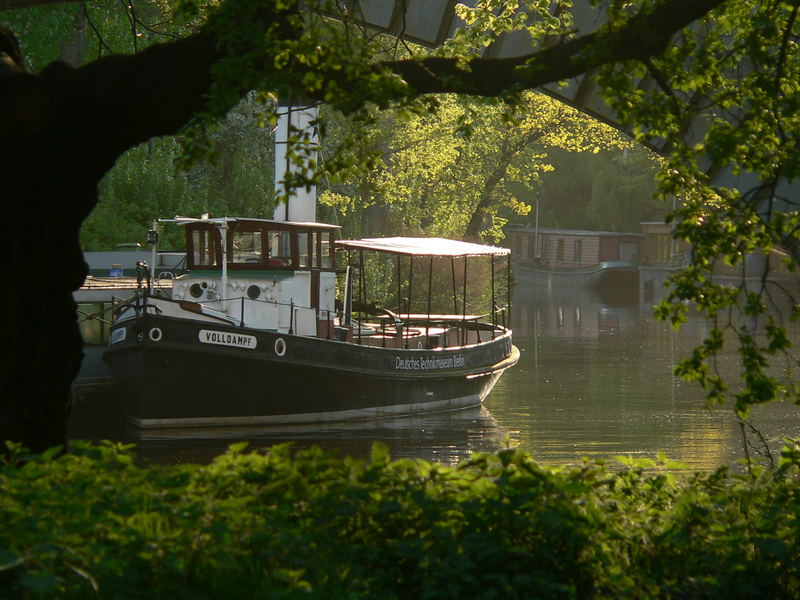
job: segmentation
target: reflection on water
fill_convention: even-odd
[[[260,427],[234,427],[143,430],[125,426],[121,406],[98,405],[98,400],[94,399],[76,408],[68,434],[74,439],[89,439],[106,438],[135,443],[138,455],[144,460],[162,463],[207,462],[227,449],[230,444],[246,440],[252,449],[290,442],[296,450],[316,446],[345,455],[369,457],[373,442],[378,441],[387,445],[393,458],[420,458],[441,463],[454,465],[468,458],[474,452],[495,452],[503,439],[502,430],[488,410],[482,407],[419,416],[334,424]]]
[[[292,442],[295,448],[306,448],[314,445],[354,456],[368,456],[374,441],[380,441],[388,446],[393,458],[420,458],[452,465],[468,458],[472,452],[492,452],[496,450],[495,434],[499,429],[494,419],[484,407],[470,409],[413,417],[383,419],[351,423],[329,424],[314,426],[281,426],[250,428],[224,428],[171,430],[167,429],[153,432],[138,432],[140,442],[147,455],[154,453],[155,460],[161,452],[169,453],[176,443],[188,449],[200,460],[209,459],[225,450],[233,442],[247,440],[253,448],[281,443]]]
[[[605,292],[538,290],[531,286],[517,286],[514,291],[513,325],[516,345],[521,349],[521,361],[500,379],[484,408],[414,417],[312,427],[228,428],[142,432],[127,430],[119,408],[112,399],[94,399],[76,405],[69,432],[71,438],[106,438],[136,442],[141,458],[158,462],[207,461],[234,442],[247,439],[254,448],[292,441],[298,449],[314,445],[355,456],[368,456],[373,441],[385,442],[394,458],[417,457],[454,465],[474,452],[494,452],[509,438],[545,464],[556,465],[579,462],[582,457],[610,458],[618,454],[653,457],[660,453],[688,464],[694,470],[710,470],[721,464],[734,464],[743,454],[739,425],[729,408],[706,409],[703,394],[697,385],[674,378],[671,369],[680,357],[686,356],[709,328],[703,320],[693,319],[678,333],[652,317],[650,305],[639,305],[636,290],[614,290]],[[800,418],[796,407],[772,404],[754,411],[754,422],[777,447],[780,435],[800,436]],[[721,361],[725,376],[736,379],[736,363]]]
[[[702,339],[709,327],[705,321],[693,318],[677,334],[671,327],[653,318],[651,307],[621,294],[613,301],[588,291],[574,290],[550,293],[520,286],[515,291],[514,334],[522,356],[517,368],[503,376],[486,404],[501,426],[511,431],[516,442],[545,464],[561,464],[579,461],[581,457],[606,458],[619,454],[654,457],[660,452],[697,470],[709,470],[721,464],[733,464],[744,455],[740,427],[732,411],[723,407],[707,410],[703,393],[697,384],[684,382],[672,375],[672,366]],[[797,407],[774,404],[753,411],[753,423],[774,441],[773,450],[778,450],[780,435],[798,436],[800,429]],[[736,380],[737,366],[729,354],[719,362],[724,376]]]

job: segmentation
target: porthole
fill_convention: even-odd
[[[285,355],[287,349],[286,344],[283,338],[278,338],[274,344],[274,350],[277,356],[281,357]]]
[[[260,287],[254,284],[247,287],[247,296],[252,300],[258,299],[261,293]]]
[[[157,342],[161,340],[163,336],[161,328],[156,327],[149,329],[148,336],[151,341]]]
[[[195,283],[190,286],[189,291],[192,297],[197,298],[201,297],[203,294],[203,288],[197,283]]]

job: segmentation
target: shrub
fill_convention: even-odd
[[[208,465],[137,466],[129,445],[76,443],[68,454],[29,456],[13,445],[0,471],[0,596],[12,598],[381,598],[509,598],[798,597],[800,556],[794,539],[798,530],[798,454],[787,450],[780,470],[749,480],[721,470],[676,482],[666,461],[628,461],[620,471],[609,471],[600,463],[548,470],[518,450],[506,449],[494,455],[478,455],[454,468],[419,460],[390,460],[384,447],[376,445],[369,460],[341,459],[315,448],[295,453],[286,445],[246,454],[244,444],[235,445]]]

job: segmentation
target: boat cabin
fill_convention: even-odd
[[[198,219],[177,218],[159,221],[177,223],[185,228],[187,273],[174,281],[172,299],[184,302],[184,309],[196,302],[198,311],[247,327],[312,336],[327,332],[333,321],[336,281],[334,247],[334,235],[339,226],[319,223],[303,223],[244,218],[220,218]]]

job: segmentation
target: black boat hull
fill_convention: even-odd
[[[480,405],[504,370],[517,361],[518,351],[512,346],[510,334],[470,346],[442,349],[401,349],[372,347],[345,342],[241,328],[234,326],[148,314],[113,326],[110,347],[104,356],[125,392],[130,421],[141,428],[306,423],[367,419],[459,409]]]

